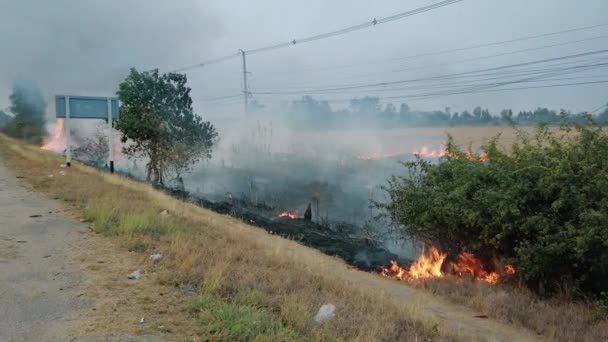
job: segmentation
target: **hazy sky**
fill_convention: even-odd
[[[325,32],[438,2],[427,0],[390,0],[378,1],[348,0],[266,1],[196,0],[165,1],[155,0],[92,1],[44,0],[0,0],[0,108],[7,106],[11,85],[15,78],[28,78],[38,82],[49,100],[56,94],[111,95],[132,66],[145,69],[155,67],[165,71],[236,52]],[[607,23],[608,1],[602,0],[465,0],[459,3],[371,28],[323,40],[250,56],[249,63],[251,92],[295,92],[288,95],[254,95],[261,103],[276,107],[313,89],[395,81],[430,77],[608,49],[608,26],[517,42],[407,59],[405,57],[581,27]],[[382,102],[407,102],[411,107],[421,109],[442,109],[448,106],[459,111],[479,105],[490,108],[494,113],[503,108],[523,109],[544,106],[582,111],[594,109],[608,101],[608,82],[578,86],[466,94],[419,99],[387,99]],[[241,60],[233,60],[188,72],[197,110],[207,117],[239,116],[242,106],[238,98],[208,102],[204,99],[240,94],[241,88]],[[446,80],[435,80],[420,88],[390,89],[377,88],[337,93],[321,94],[315,97],[330,100],[335,107],[344,106],[346,99],[367,94],[383,97],[400,97],[446,89]],[[608,80],[608,67],[599,67],[593,70],[552,76],[548,81],[506,85],[501,88],[527,87]],[[553,68],[608,60],[608,53],[538,65],[529,68]],[[473,85],[499,81],[464,80]],[[511,53],[497,58],[486,56]]]

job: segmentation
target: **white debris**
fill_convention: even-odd
[[[168,211],[167,210],[163,210],[160,214],[161,217],[164,218],[168,217],[169,215]]]
[[[49,174],[48,176],[49,178],[53,178],[54,176],[54,174]]]
[[[162,255],[160,254],[152,254],[154,255],[150,255],[150,259],[154,262],[156,263],[160,261],[162,257]]]
[[[68,166],[65,164],[61,164],[60,166],[61,168],[65,168]]]
[[[66,176],[67,173],[64,171],[62,170],[58,173],[62,176]]]
[[[137,270],[129,274],[127,278],[132,280],[136,280],[140,278],[141,276],[141,274],[139,270]]]
[[[141,318],[139,323],[142,324],[145,322],[145,318],[143,317]]]
[[[314,319],[316,323],[321,323],[334,317],[335,315],[336,306],[332,304],[325,304],[323,305],[322,305],[318,312],[315,316]]]

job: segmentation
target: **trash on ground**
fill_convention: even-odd
[[[154,255],[150,255],[150,259],[154,262],[156,263],[160,261],[162,257],[162,255],[160,254],[152,254]]]
[[[334,317],[336,308],[335,305],[331,304],[326,304],[322,305],[318,312],[315,316],[314,319],[316,323],[321,323],[325,321]]]
[[[127,278],[132,280],[136,280],[140,278],[141,276],[141,274],[139,270],[137,270],[129,274]]]

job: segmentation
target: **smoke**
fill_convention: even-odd
[[[22,0],[0,0],[0,45],[2,49],[0,60],[0,99],[8,99],[11,84],[17,79],[24,78],[35,80],[40,86],[46,99],[60,93],[75,95],[96,95],[105,96],[114,94],[120,81],[127,75],[130,67],[141,69],[159,68],[164,70],[190,63],[194,59],[213,55],[212,42],[221,32],[220,23],[202,1],[184,0],[178,2],[135,0],[116,1]]]
[[[47,104],[38,85],[34,81],[26,79],[19,79],[14,82],[12,93],[10,96],[11,104],[11,111],[15,114],[24,114],[38,118],[43,120]]]

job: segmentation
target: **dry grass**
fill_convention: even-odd
[[[178,201],[154,190],[149,186],[120,177],[103,174],[77,163],[70,169],[59,169],[61,159],[30,146],[26,146],[0,136],[0,148],[14,170],[40,191],[66,203],[82,213],[97,231],[107,235],[119,237],[123,247],[142,251],[153,247],[164,255],[157,272],[159,284],[169,287],[191,286],[198,292],[188,307],[193,319],[198,320],[203,339],[220,340],[253,340],[266,341],[309,340],[328,341],[341,340],[356,341],[443,340],[457,339],[454,333],[449,330],[437,331],[438,323],[425,318],[410,306],[403,306],[395,303],[382,294],[362,289],[351,283],[331,277],[311,266],[326,257],[314,251],[303,253],[295,248],[293,243],[251,228],[232,218],[215,214],[190,204]],[[323,324],[315,324],[311,318],[323,303],[334,303],[338,309],[336,317]],[[168,215],[159,215],[164,210],[168,210]]]
[[[429,280],[416,285],[424,288],[432,293],[446,298],[456,303],[468,306],[491,317],[506,322],[527,327],[541,335],[555,341],[608,341],[608,321],[595,321],[593,307],[582,303],[576,303],[568,299],[541,300],[535,295],[524,289],[518,289],[511,285],[492,286],[482,282],[474,283],[467,279],[458,279],[454,277]]]

